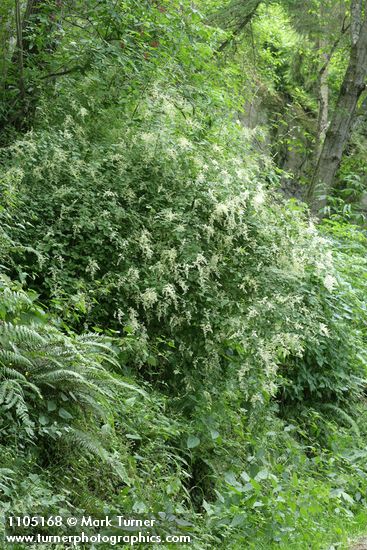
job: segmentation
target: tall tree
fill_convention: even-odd
[[[315,206],[320,209],[325,206],[326,196],[333,186],[336,174],[342,158],[350,133],[353,118],[359,98],[365,89],[365,81],[367,74],[367,0],[362,5],[362,0],[351,0],[351,43],[348,64],[341,87],[335,110],[330,123],[313,176],[310,188],[310,196],[314,195],[316,187],[320,185],[322,190],[322,198],[316,201]]]

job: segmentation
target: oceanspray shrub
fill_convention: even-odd
[[[15,219],[29,222],[26,231],[14,229],[14,237],[25,252],[13,255],[13,261],[31,286],[63,312],[63,316],[77,327],[99,325],[130,334],[142,341],[142,353],[126,358],[153,379],[162,378],[173,388],[194,394],[201,384],[207,385],[231,372],[238,378],[249,406],[259,405],[277,392],[277,368],[291,357],[302,358],[308,345],[312,348],[327,328],[319,303],[308,299],[309,288],[326,287],[332,263],[327,245],[297,209],[286,209],[265,187],[266,176],[272,171],[268,161],[253,150],[254,139],[261,139],[261,134],[234,125],[210,130],[191,115],[185,101],[179,98],[180,111],[168,95],[159,97],[156,89],[151,98],[141,105],[138,116],[145,124],[124,125],[113,120],[113,112],[105,112],[95,124],[84,110],[67,117],[62,128],[30,134],[13,145],[10,169],[22,174],[18,202],[13,213]],[[6,171],[3,180],[10,177]]]

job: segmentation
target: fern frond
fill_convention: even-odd
[[[32,368],[32,364],[30,360],[18,351],[13,351],[4,349],[0,349],[0,363],[4,365],[12,365],[12,364],[27,368]]]
[[[12,342],[20,343],[29,345],[33,347],[42,346],[47,346],[47,340],[38,333],[35,329],[30,326],[21,325],[17,325],[9,322],[4,322],[0,327],[0,337],[1,339],[5,338]]]
[[[107,453],[100,441],[91,434],[75,428],[72,428],[66,433],[65,438],[70,441],[73,445],[77,445],[79,447],[85,452],[99,457],[106,461]]]
[[[0,377],[4,380],[15,379],[23,381],[23,382],[27,382],[26,378],[23,374],[16,370],[12,368],[5,366],[0,363],[1,368],[0,369]]]

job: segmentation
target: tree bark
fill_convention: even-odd
[[[322,196],[314,202],[314,207],[319,210],[325,206],[326,198],[333,186],[336,174],[340,164],[345,147],[349,137],[352,122],[358,100],[365,87],[365,81],[367,74],[367,16],[366,12],[363,22],[359,0],[353,0],[351,13],[354,18],[351,25],[351,46],[348,66],[342,84],[334,113],[323,144],[310,187],[310,194],[312,198],[320,185]]]
[[[329,87],[328,83],[329,69],[329,62],[328,60],[320,70],[319,77],[319,96],[318,100],[319,104],[318,118],[317,139],[316,158],[316,162],[318,162],[322,151],[322,147],[324,142],[327,130],[329,117]]]

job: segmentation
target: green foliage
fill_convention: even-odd
[[[352,525],[366,504],[367,478],[365,442],[367,421],[363,397],[366,367],[366,239],[362,231],[345,223],[340,205],[347,197],[341,192],[329,219],[316,228],[303,204],[280,197],[281,173],[271,157],[291,153],[307,156],[315,134],[316,93],[314,75],[321,49],[314,50],[317,31],[305,30],[306,23],[320,22],[318,1],[308,8],[305,26],[294,24],[294,2],[263,4],[231,59],[220,57],[218,48],[231,35],[215,26],[226,13],[243,9],[237,3],[128,1],[122,3],[77,1],[59,18],[50,2],[30,18],[24,31],[26,97],[21,99],[17,72],[10,68],[14,30],[10,2],[0,8],[6,27],[1,32],[5,76],[1,116],[8,124],[0,155],[0,454],[0,503],[7,510],[89,514],[167,514],[177,521],[182,515],[195,536],[193,548],[321,548],[344,541],[346,525]],[[341,176],[358,195],[363,195],[363,168],[350,157],[342,165]],[[254,89],[260,105],[271,111],[262,118],[266,127],[246,127],[246,111]],[[343,61],[335,57],[330,72],[336,75]],[[362,157],[363,138],[352,145]],[[29,128],[33,130],[14,135],[14,128]],[[338,37],[334,22],[328,39]],[[271,135],[279,137],[276,147],[268,141]],[[224,28],[231,28],[231,21],[220,21]]]
[[[4,277],[1,282],[1,293],[0,360],[1,370],[0,403],[6,417],[18,423],[30,437],[35,437],[35,430],[43,435],[60,436],[70,430],[71,420],[80,416],[101,415],[106,416],[109,401],[113,400],[113,389],[120,383],[102,365],[107,362],[117,365],[112,356],[112,350],[93,334],[66,338],[55,326],[50,325],[43,311],[33,304],[34,297],[25,294]]]
[[[0,48],[3,66],[3,76],[1,88],[3,100],[0,110],[0,118],[5,126],[3,141],[14,138],[12,127],[29,129],[40,110],[45,97],[52,102],[73,87],[83,86],[85,92],[83,106],[89,110],[97,104],[111,104],[134,109],[147,89],[153,85],[157,78],[164,79],[166,85],[181,89],[186,97],[196,108],[210,96],[212,101],[223,101],[223,95],[216,98],[211,86],[214,81],[216,90],[222,78],[211,62],[213,51],[223,35],[223,31],[203,24],[200,12],[188,1],[172,1],[130,0],[120,3],[79,0],[62,8],[57,2],[40,2],[26,19],[26,9],[23,18],[23,84],[25,90],[22,95],[19,81],[21,69],[14,46],[15,25],[12,7],[8,2],[3,8],[5,25]]]
[[[46,462],[60,452],[67,462],[74,454],[76,460],[101,460],[111,467],[115,475],[121,475],[121,465],[111,452],[111,438],[107,436],[113,425],[113,404],[123,399],[123,392],[144,394],[146,393],[112,373],[109,369],[120,370],[110,343],[106,338],[93,334],[76,335],[71,333],[67,336],[61,332],[55,322],[37,305],[35,293],[25,293],[18,284],[13,283],[3,274],[0,281],[0,411],[0,445],[4,452],[4,467],[1,471],[1,491],[7,499],[6,506],[16,506],[20,510],[26,511],[33,501],[48,510],[63,509],[70,504],[66,493],[53,493],[46,478],[41,475],[39,491],[25,490],[28,480],[37,483],[38,475],[37,454]],[[30,473],[23,481],[22,468]],[[15,454],[15,449],[21,449],[19,456]],[[103,427],[100,438],[96,435]],[[35,443],[38,450],[35,454]]]

